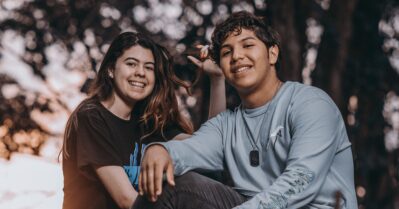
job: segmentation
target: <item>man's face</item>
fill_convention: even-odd
[[[259,89],[269,80],[271,68],[277,62],[278,51],[277,47],[271,47],[268,49],[264,43],[258,38],[252,30],[242,29],[241,33],[232,32],[223,43],[220,52],[220,65],[228,82],[237,89],[239,94],[243,94],[250,93]]]

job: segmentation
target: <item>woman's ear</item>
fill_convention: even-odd
[[[108,73],[109,77],[113,79],[114,77],[113,71],[110,69],[109,68]]]
[[[269,62],[270,65],[275,65],[278,59],[279,53],[279,48],[275,45],[272,46],[268,48]]]

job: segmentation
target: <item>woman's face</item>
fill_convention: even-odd
[[[117,60],[114,69],[110,69],[109,72],[112,79],[113,77],[115,88],[115,96],[119,96],[124,100],[131,102],[135,102],[140,101],[144,99],[151,94],[154,88],[155,82],[155,63],[153,54],[150,49],[146,49],[139,45],[135,45],[124,51],[124,53]]]

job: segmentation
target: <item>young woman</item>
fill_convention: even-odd
[[[158,45],[148,38],[140,34],[126,31],[115,38],[104,57],[97,76],[90,91],[89,97],[82,102],[71,115],[66,126],[63,149],[64,196],[63,209],[85,209],[94,208],[98,209],[123,208],[130,208],[137,196],[137,188],[141,154],[147,144],[156,141],[184,138],[186,134],[191,134],[193,130],[191,123],[180,115],[174,90],[175,84],[184,84],[175,75],[172,69],[171,59],[166,49]],[[210,73],[213,78],[224,84],[223,75]],[[224,85],[217,85],[221,95],[224,90]],[[212,100],[218,107],[223,106],[222,102]],[[201,65],[200,61],[194,64]],[[193,62],[197,60],[190,58]],[[209,67],[214,69],[215,65]]]

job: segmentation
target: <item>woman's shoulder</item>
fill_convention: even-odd
[[[75,111],[76,116],[79,118],[98,118],[104,110],[99,101],[94,99],[86,99],[79,104]]]

